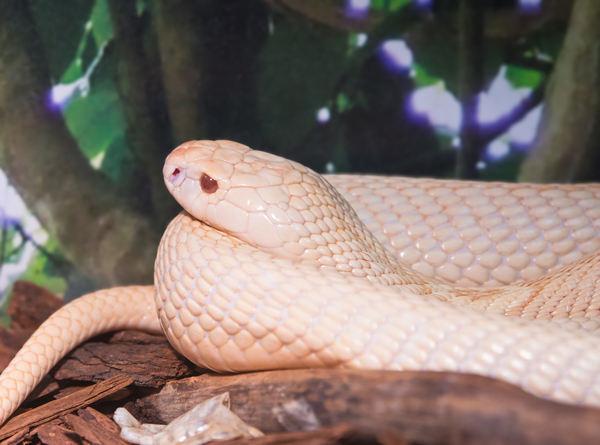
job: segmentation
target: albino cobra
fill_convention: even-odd
[[[165,184],[185,210],[170,223],[160,244],[155,265],[155,286],[116,288],[83,296],[54,313],[31,337],[0,377],[1,421],[6,419],[57,361],[79,343],[99,333],[124,328],[163,331],[175,349],[200,366],[223,372],[325,366],[369,369],[453,371],[480,374],[511,382],[538,396],[569,403],[600,406],[600,293],[596,285],[600,272],[600,255],[596,255],[600,214],[600,185],[538,185],[477,183],[368,176],[329,176],[328,180],[297,163],[229,141],[199,141],[183,144],[168,157],[164,168]],[[363,222],[342,195],[354,205]]]

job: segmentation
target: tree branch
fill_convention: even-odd
[[[507,132],[510,128],[521,120],[532,110],[542,103],[544,96],[545,82],[536,88],[513,109],[512,112],[489,124],[480,126],[480,145],[484,147],[497,138]]]
[[[207,124],[202,97],[204,78],[203,71],[205,67],[197,4],[194,0],[152,0],[152,17],[157,36],[160,64],[175,145],[191,140],[207,138]]]
[[[600,3],[596,0],[577,0],[574,7],[566,36],[546,91],[547,98],[537,138],[533,149],[528,158],[522,165],[519,180],[531,182],[562,182],[583,181],[600,178],[597,173],[599,159],[600,139]]]
[[[13,185],[47,231],[55,237],[66,256],[100,286],[113,286],[118,284],[151,282],[155,250],[163,228],[149,218],[133,210],[129,202],[118,193],[114,185],[104,176],[92,168],[79,149],[77,143],[66,127],[61,115],[49,107],[48,98],[51,88],[48,68],[38,34],[25,2],[18,0],[0,1],[0,127],[0,165]]]
[[[459,32],[459,61],[458,92],[463,112],[463,120],[460,132],[461,146],[457,153],[456,176],[461,179],[477,179],[479,175],[476,166],[484,146],[481,141],[477,119],[478,101],[479,94],[483,88],[484,77],[483,70],[484,50],[483,46],[484,36],[484,0],[461,0],[460,5]]]
[[[179,210],[179,206],[170,195],[164,185],[162,174],[164,159],[174,147],[170,134],[170,126],[159,71],[150,64],[143,48],[141,23],[137,15],[135,0],[109,0],[108,4],[115,32],[115,40],[119,61],[118,84],[128,126],[129,142],[138,160],[143,167],[150,182],[153,209],[162,224],[166,225]]]

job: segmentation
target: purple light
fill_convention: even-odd
[[[413,62],[413,54],[404,41],[399,39],[385,41],[380,47],[380,56],[385,66],[392,71],[397,72],[403,72],[408,70],[411,66]]]
[[[410,108],[415,115],[426,117],[429,123],[435,127],[439,127],[454,133],[458,133],[462,120],[462,111],[460,103],[454,96],[443,87],[441,83],[417,89],[413,92],[409,100]]]
[[[510,146],[508,142],[503,138],[498,138],[489,144],[486,150],[487,157],[491,160],[500,160],[507,156],[510,152]]]
[[[59,84],[52,87],[50,94],[51,101],[56,106],[61,109],[65,108],[74,97],[79,93],[82,97],[86,96],[89,91],[89,82],[87,77],[82,77],[74,82],[67,84]]]
[[[492,82],[488,90],[482,92],[479,96],[479,104],[477,120],[481,124],[486,125],[493,124],[499,120],[511,115],[521,102],[531,94],[531,88],[515,88],[506,77],[506,67],[503,66]],[[512,126],[508,132],[508,142],[527,147],[534,141],[541,116],[542,107],[539,106],[528,113],[523,119]]]
[[[357,35],[357,40],[356,45],[357,47],[361,47],[365,45],[368,39],[368,38],[367,34],[363,33],[361,33]]]
[[[512,126],[509,131],[508,134],[512,142],[520,146],[530,146],[534,141],[537,134],[537,130],[542,116],[543,105],[540,105],[531,111],[520,121]]]
[[[368,14],[370,7],[370,0],[347,0],[346,2],[345,13],[347,16],[355,18],[364,18]]]
[[[482,124],[490,124],[510,114],[521,101],[531,93],[531,88],[515,88],[506,77],[506,67],[502,66],[499,72],[492,82],[488,90],[480,93],[477,119]]]
[[[324,108],[319,109],[317,113],[317,121],[322,124],[323,124],[327,123],[330,119],[331,115],[330,110],[326,107],[322,107]]]
[[[71,83],[65,84],[62,83],[54,86],[50,91],[49,96],[51,103],[50,108],[62,110],[76,97],[85,97],[89,93],[90,87],[90,79],[95,69],[103,56],[106,44],[103,44],[98,50],[96,56],[87,69],[84,75],[80,78]],[[79,66],[82,60],[78,60],[78,64]]]
[[[415,3],[417,7],[422,8],[429,8],[432,6],[433,0],[414,0]]]
[[[541,8],[542,0],[519,0],[518,4],[519,8],[522,12],[529,13],[534,13],[539,12]]]

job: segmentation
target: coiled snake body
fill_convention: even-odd
[[[597,285],[600,269],[598,230],[600,226],[600,185],[553,186],[493,184],[377,177],[331,176],[329,180],[294,162],[228,141],[197,141],[181,145],[167,159],[164,169],[165,184],[185,210],[170,223],[159,247],[155,267],[155,286],[116,288],[90,294],[73,301],[51,316],[31,337],[0,377],[0,421],[4,421],[59,359],[80,342],[105,331],[130,328],[164,332],[175,349],[200,366],[223,372],[287,368],[335,366],[369,369],[458,371],[490,376],[516,384],[535,395],[569,403],[600,406],[600,292]]]

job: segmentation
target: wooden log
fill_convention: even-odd
[[[526,444],[553,443],[572,444],[595,443],[600,437],[600,410],[560,404],[540,399],[506,383],[479,376],[452,373],[331,370],[307,370],[276,371],[231,375],[206,374],[168,383],[159,393],[144,397],[135,404],[156,423],[167,423],[199,403],[218,394],[229,391],[231,400],[231,408],[242,420],[266,433],[284,432],[283,424],[299,427],[328,427],[346,423],[373,437],[387,431],[403,440],[425,444]]]
[[[302,431],[286,433],[273,434],[258,438],[246,438],[227,440],[212,441],[207,444],[212,445],[333,445],[347,443],[345,439],[357,438],[357,429],[346,424],[342,424],[337,426],[313,431]],[[359,443],[366,443],[362,439]],[[354,440],[352,443],[358,443]]]
[[[118,374],[129,375],[137,386],[158,388],[170,380],[198,374],[193,364],[175,351],[170,345],[165,337],[132,331],[124,331],[111,336],[108,343],[99,341],[85,343],[76,348],[54,367],[53,375],[56,380],[72,380],[88,382],[95,382],[104,380]]]

